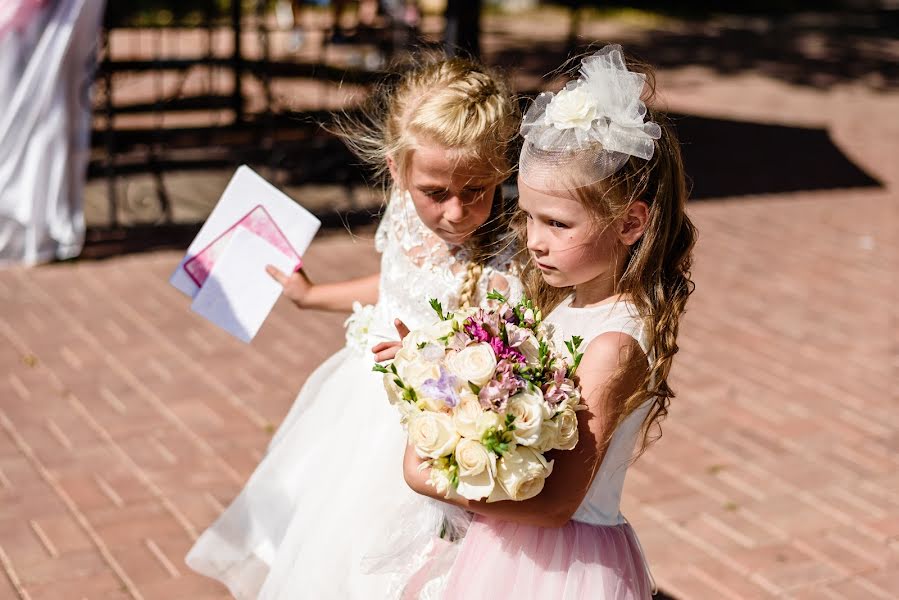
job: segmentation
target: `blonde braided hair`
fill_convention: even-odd
[[[460,290],[459,299],[460,308],[468,308],[478,301],[477,295],[478,284],[484,271],[484,265],[479,262],[471,261],[467,266],[464,280]]]

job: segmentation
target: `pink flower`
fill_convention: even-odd
[[[493,337],[489,342],[495,353],[498,359],[507,359],[522,363],[526,360],[524,355],[519,351],[507,345],[498,337]]]
[[[564,402],[571,396],[575,389],[575,383],[566,377],[567,373],[566,368],[557,368],[553,374],[553,380],[543,386],[544,399],[552,406],[558,405]]]
[[[479,342],[485,342],[489,341],[491,337],[482,324],[476,321],[474,317],[470,317],[464,324],[463,329],[468,335]]]
[[[522,382],[518,376],[514,373],[514,366],[509,360],[501,360],[498,364],[494,375],[494,379],[481,389],[479,396],[482,405],[486,408],[502,412],[505,408],[506,403],[509,397],[515,394],[522,386]]]

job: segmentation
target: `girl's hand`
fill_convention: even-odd
[[[381,342],[373,347],[372,351],[375,355],[375,361],[380,362],[393,359],[402,347],[402,341],[399,342]],[[401,340],[408,336],[409,330],[401,320],[396,319],[394,324]]]
[[[266,272],[283,287],[282,294],[301,308],[305,308],[305,301],[314,286],[302,269],[295,272],[289,276],[284,273],[272,265],[266,265]]]

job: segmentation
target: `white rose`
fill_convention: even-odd
[[[453,333],[453,320],[448,320],[444,321],[438,321],[422,330],[429,336],[431,341],[434,341],[448,336]]]
[[[431,412],[419,412],[410,417],[408,427],[409,440],[415,448],[418,455],[422,458],[438,458],[450,454],[454,449],[460,437],[456,431],[451,417],[445,413]]]
[[[489,470],[485,470],[477,475],[459,475],[457,481],[456,493],[470,500],[481,500],[490,496],[496,487],[495,475]]]
[[[454,424],[458,432],[464,437],[480,439],[478,427],[478,419],[484,412],[479,400],[470,390],[463,390],[460,396],[460,401],[454,411],[453,418]]]
[[[424,382],[432,379],[437,381],[440,377],[440,371],[437,363],[426,360],[416,352],[408,351],[408,355],[405,348],[398,353],[397,358],[403,353],[402,360],[395,361],[398,373],[404,384],[418,390]]]
[[[424,329],[416,329],[407,334],[405,338],[402,341],[402,346],[403,350],[417,351],[420,345],[429,343],[436,340]]]
[[[444,400],[437,398],[418,392],[417,395],[417,401],[415,405],[417,409],[425,411],[436,412],[446,412],[446,404]]]
[[[456,490],[458,494],[470,500],[479,500],[489,496],[495,486],[496,456],[490,452],[478,441],[469,439],[462,439],[456,447],[455,452],[456,461],[459,468],[458,483]]]
[[[554,96],[546,108],[545,113],[547,123],[561,130],[576,128],[586,131],[590,129],[593,122],[598,118],[596,101],[589,93],[579,88],[564,89]]]
[[[499,430],[503,428],[504,420],[502,416],[497,413],[490,411],[483,411],[477,418],[476,422],[477,434],[476,438],[480,439],[489,429],[493,428]]]
[[[578,419],[575,412],[572,408],[568,407],[553,419],[558,429],[558,437],[554,447],[555,449],[564,450],[570,450],[574,448],[578,441]]]
[[[557,447],[558,441],[559,429],[557,423],[553,420],[544,420],[538,440],[530,446],[534,450],[542,453],[553,449]]]
[[[509,499],[516,501],[526,500],[535,496],[542,491],[546,478],[552,473],[553,462],[547,462],[541,454],[529,448],[520,447],[505,454],[497,463],[497,479]],[[494,493],[487,502],[503,499],[501,494]]]
[[[465,348],[457,353],[449,355],[447,359],[447,366],[453,374],[465,381],[471,382],[479,386],[483,386],[493,377],[496,366],[496,358],[490,345],[486,343],[480,343]]]
[[[458,465],[460,475],[471,476],[478,475],[485,471],[495,471],[495,456],[484,447],[479,441],[471,439],[463,439],[456,445],[455,452],[456,462]]]
[[[514,417],[514,429],[512,433],[516,443],[527,446],[534,444],[538,441],[544,421],[549,419],[551,415],[548,407],[540,391],[536,389],[518,393],[509,399],[506,409],[506,414]]]

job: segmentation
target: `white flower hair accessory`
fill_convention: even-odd
[[[608,45],[581,62],[579,79],[569,82],[558,94],[541,93],[527,112],[522,122],[521,133],[525,139],[519,166],[519,175],[525,184],[535,189],[548,191],[568,189],[591,184],[609,177],[621,168],[630,155],[649,160],[654,154],[654,140],[661,138],[661,129],[657,123],[645,121],[646,107],[641,98],[645,83],[645,75],[627,70],[621,45]]]

